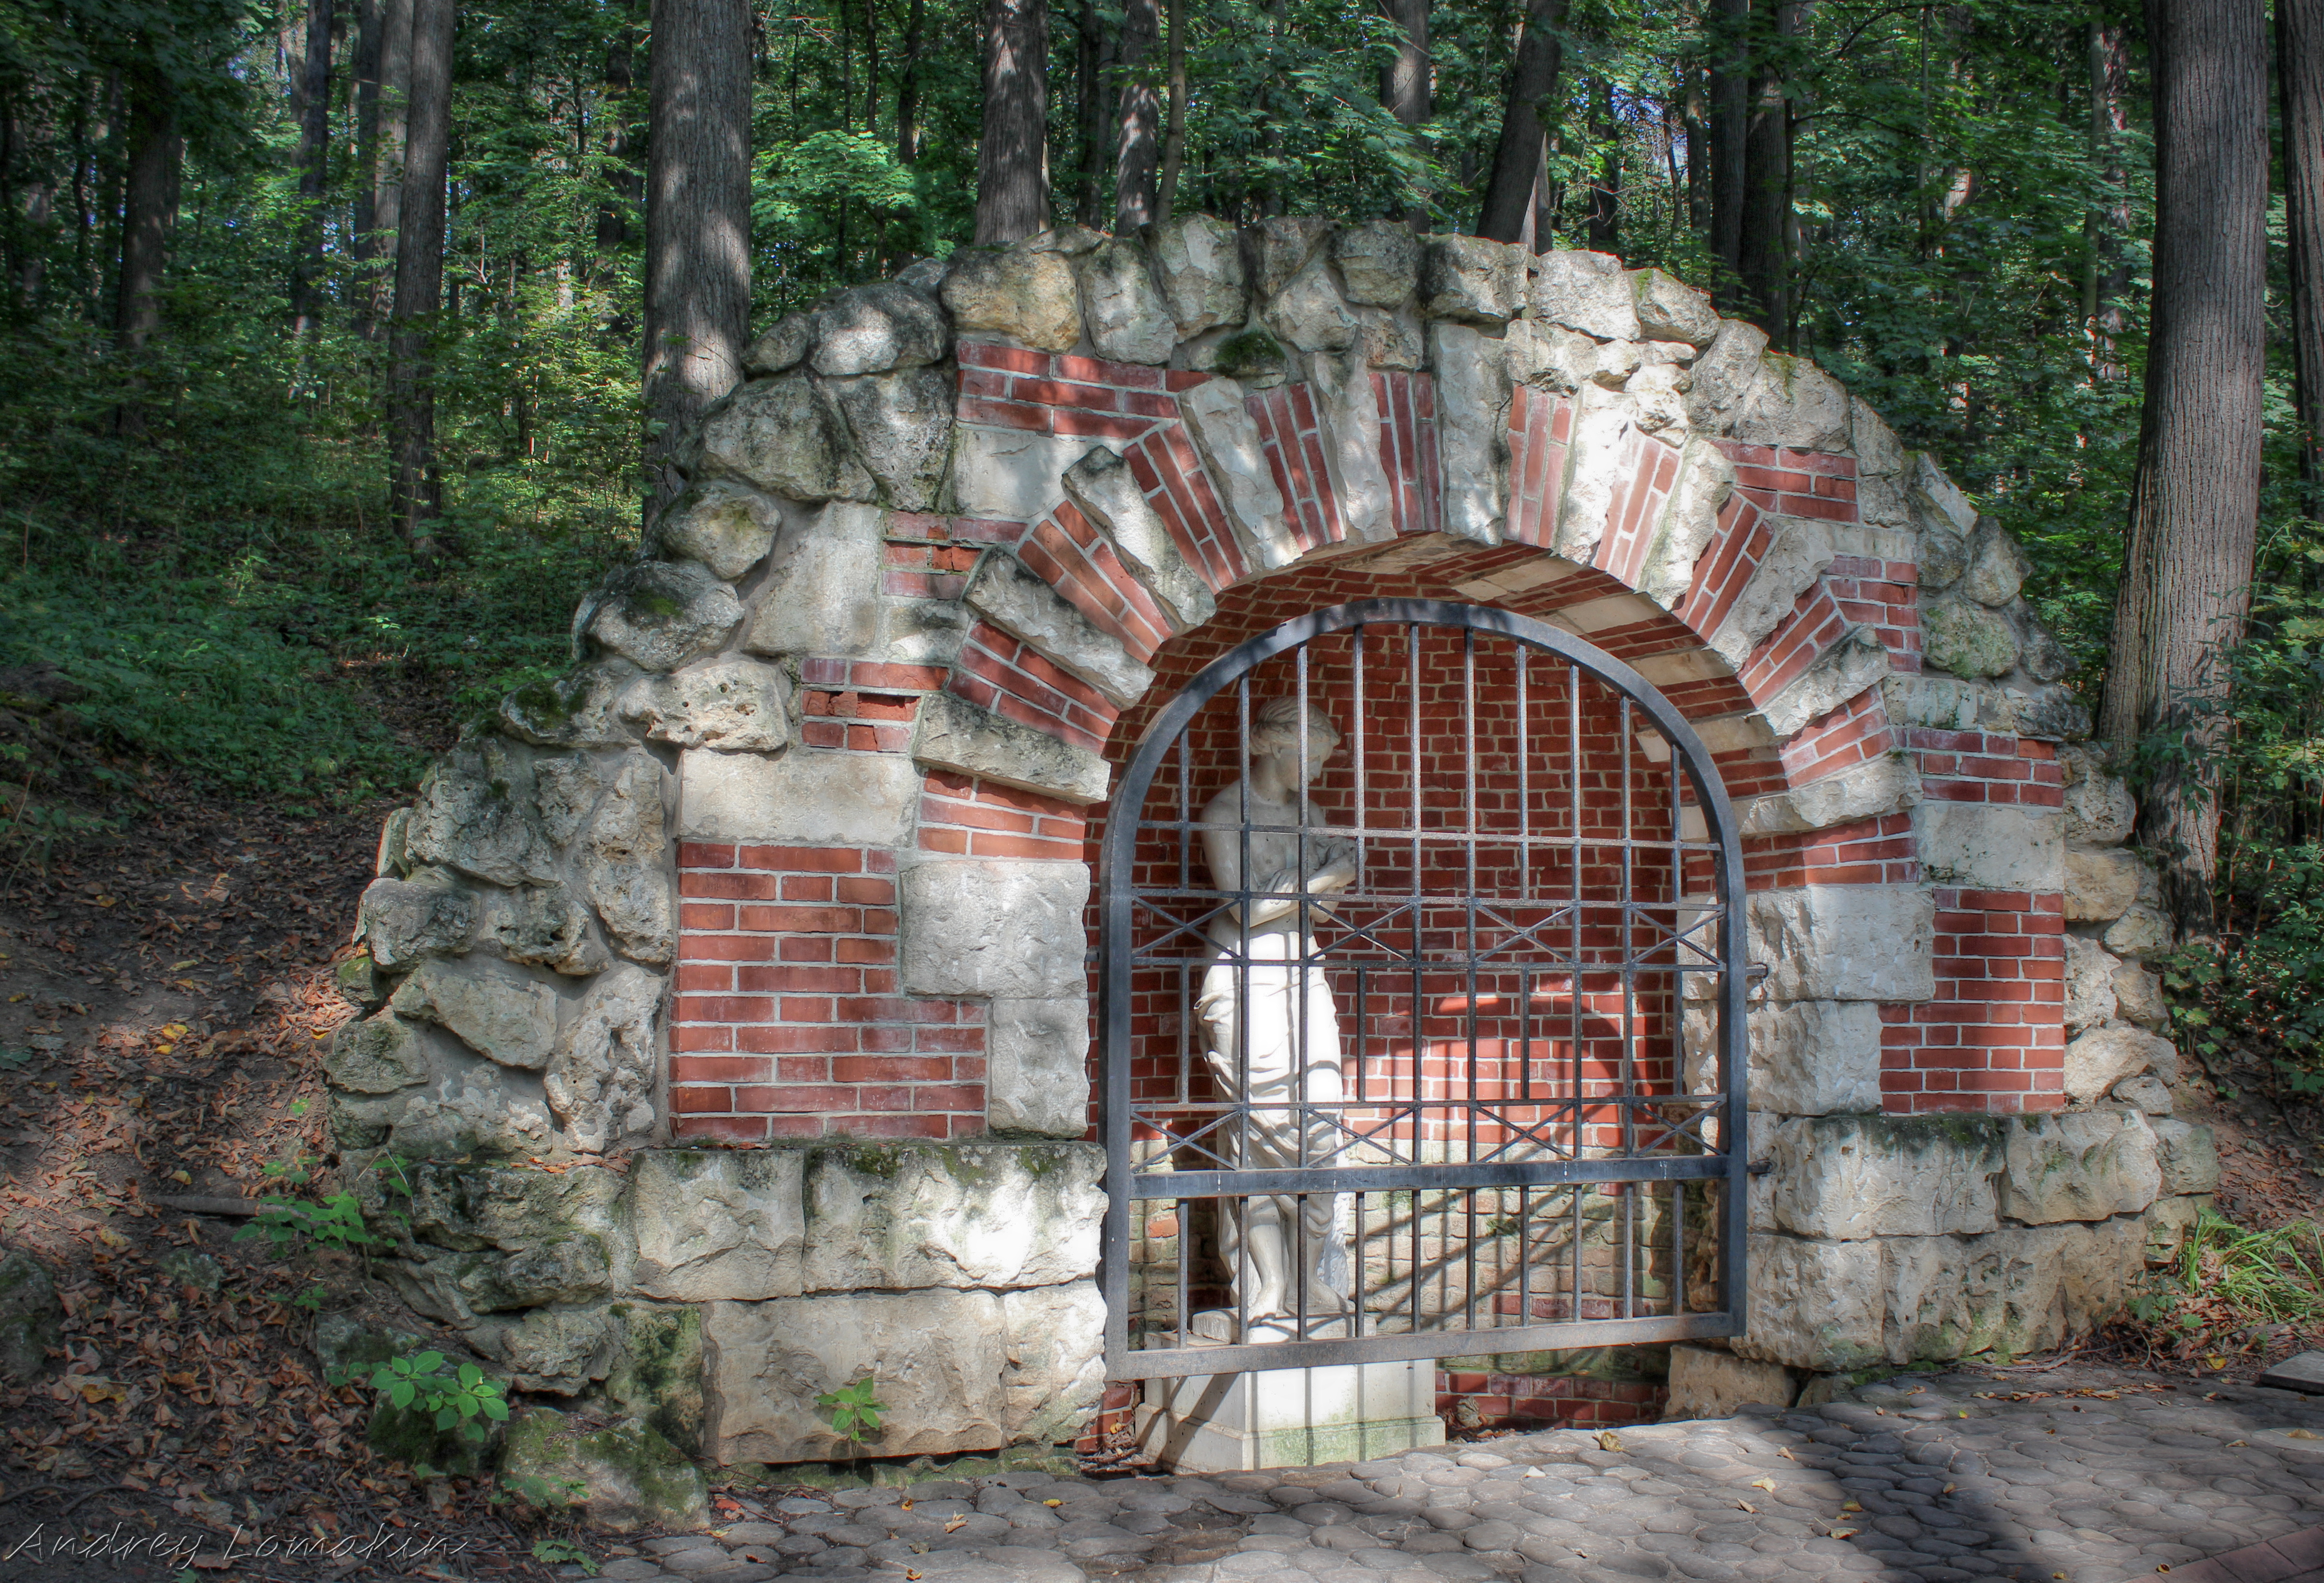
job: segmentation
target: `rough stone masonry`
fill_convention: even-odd
[[[2178,1067],[2151,958],[2172,943],[2148,874],[2124,845],[2134,810],[2060,681],[2068,661],[2021,594],[2028,563],[2005,532],[1832,379],[1661,272],[1372,224],[1279,217],[1243,231],[1189,215],[1133,239],[1066,228],[1006,249],[964,249],[779,319],[680,453],[691,485],[576,614],[570,674],[510,696],[386,823],[345,985],[367,1011],[331,1047],[332,1126],[343,1170],[378,1201],[389,1156],[413,1163],[397,1283],[528,1391],[590,1397],[714,1459],[787,1462],[837,1450],[813,1397],[873,1371],[890,1406],[880,1455],[1070,1439],[1102,1388],[1095,1267],[1102,1164],[1090,1121],[1087,828],[1129,744],[1115,722],[1227,640],[1222,610],[1292,614],[1355,596],[1414,594],[1508,607],[1582,633],[1661,686],[1709,742],[1745,823],[1750,957],[1770,969],[1749,1020],[1755,1182],[1749,1330],[1726,1346],[1681,1349],[1674,1404],[1792,1398],[1851,1370],[2043,1346],[2109,1311],[2142,1262],[2168,1256],[2217,1181],[2209,1135],[2171,1116]]]

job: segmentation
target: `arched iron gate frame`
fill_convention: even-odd
[[[1142,740],[1112,798],[1101,859],[1101,1136],[1108,1152],[1102,1271],[1109,1378],[1134,1379],[1730,1336],[1743,1330],[1747,1299],[1748,1135],[1744,1032],[1748,975],[1739,910],[1746,892],[1738,827],[1708,748],[1680,713],[1637,671],[1583,640],[1534,619],[1497,609],[1414,598],[1355,602],[1299,617],[1242,644],[1206,667],[1161,712]],[[1580,786],[1574,786],[1576,846],[1667,849],[1675,879],[1684,856],[1711,856],[1716,879],[1717,968],[1671,966],[1680,1001],[1686,971],[1718,972],[1716,1057],[1720,1087],[1703,1108],[1719,1113],[1718,1146],[1701,1155],[1627,1155],[1580,1158],[1582,1093],[1574,1093],[1575,1157],[1436,1164],[1408,1163],[1297,1169],[1139,1170],[1133,1162],[1132,993],[1136,848],[1142,831],[1170,830],[1182,843],[1195,839],[1194,810],[1168,821],[1143,818],[1153,781],[1201,708],[1266,661],[1333,633],[1401,628],[1416,646],[1420,628],[1461,630],[1472,668],[1476,634],[1503,636],[1609,686],[1624,699],[1625,753],[1631,705],[1669,742],[1708,826],[1706,841],[1685,841],[1675,805],[1668,840],[1638,842],[1631,827],[1626,770],[1620,842],[1578,837]],[[1188,1346],[1132,1348],[1129,1327],[1132,1202],[1139,1201],[1414,1191],[1539,1187],[1688,1181],[1723,1182],[1716,1247],[1719,1309],[1688,1313],[1682,1226],[1670,1315],[1583,1319],[1577,1241],[1572,1318],[1558,1322],[1366,1333],[1360,1255],[1351,1337]],[[1477,836],[1473,788],[1468,808],[1471,873]],[[1578,931],[1572,975],[1577,1006],[1582,976]],[[1415,761],[1413,820],[1419,826],[1420,766]],[[1236,892],[1239,908],[1255,896],[1247,872]],[[1634,967],[1625,957],[1626,1007]],[[1191,1241],[1181,1224],[1181,1268]],[[1474,772],[1473,703],[1468,755]],[[1242,728],[1247,757],[1250,718],[1246,707]],[[1184,969],[1185,958],[1147,960]],[[1415,1006],[1415,1051],[1422,1045]],[[1299,726],[1303,766],[1306,726]]]

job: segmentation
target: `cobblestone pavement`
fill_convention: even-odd
[[[1516,1578],[1524,1583],[1769,1583],[1794,1578],[1871,1583],[2116,1583],[2200,1564],[2198,1583],[2281,1583],[2323,1564],[2324,1399],[2224,1383],[2215,1386],[2097,1368],[2070,1367],[2040,1374],[1904,1376],[1822,1406],[1592,1433],[1557,1430],[1337,1467],[1230,1476],[1059,1480],[1031,1472],[779,1501],[771,1521],[641,1542],[603,1576],[748,1583],[780,1577],[827,1583],[1080,1583],[1086,1578],[1146,1583],[1419,1583]]]

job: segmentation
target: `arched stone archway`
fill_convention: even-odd
[[[392,1151],[448,1185],[479,1171],[523,1212],[422,1219],[399,1275],[410,1293],[539,1389],[603,1389],[643,1311],[707,1337],[706,1448],[715,1457],[780,1461],[829,1451],[811,1397],[867,1368],[912,1383],[882,1451],[985,1448],[1070,1428],[1095,1402],[1095,1170],[1087,1127],[1089,816],[1157,702],[1210,656],[1285,617],[1359,597],[1418,595],[1506,607],[1582,633],[1659,686],[1710,743],[1747,831],[1752,957],[1771,969],[1750,1041],[1768,1175],[1756,1211],[1750,1333],[1688,1368],[1785,1390],[1787,1376],[2039,1344],[2111,1305],[2149,1238],[2173,1236],[2209,1184],[2205,1137],[2166,1117],[2172,1058],[2135,956],[2166,943],[2127,856],[2123,794],[2070,742],[2081,725],[2006,536],[1838,383],[1661,272],[1377,225],[1275,220],[1249,234],[1189,216],[1140,243],[1073,231],[923,265],[776,324],[682,456],[694,485],[657,523],[653,554],[612,576],[576,617],[579,666],[448,755],[385,833],[355,991],[380,1008],[334,1051],[334,1127],[349,1166]],[[534,1284],[485,1281],[454,1248],[529,1252],[577,1224],[599,1250]]]

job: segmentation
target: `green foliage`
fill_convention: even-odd
[[[881,1415],[889,1409],[876,1398],[876,1376],[868,1373],[848,1385],[817,1395],[815,1404],[827,1411],[830,1428],[847,1441],[852,1455],[860,1453],[869,1437],[866,1431],[875,1431],[881,1427]]]
[[[279,1252],[315,1246],[343,1251],[364,1251],[389,1241],[368,1228],[357,1196],[344,1190],[314,1202],[273,1194],[261,1199],[261,1213],[236,1235],[236,1241],[263,1237]],[[309,1182],[314,1160],[300,1158],[289,1164],[267,1162],[263,1168],[266,1176],[287,1187],[300,1187]]]
[[[374,1370],[368,1383],[383,1406],[416,1413],[429,1419],[437,1431],[456,1431],[461,1439],[480,1445],[490,1437],[487,1422],[505,1422],[509,1414],[503,1383],[485,1376],[476,1364],[464,1363],[451,1368],[441,1352],[427,1350],[386,1360]],[[336,1371],[328,1382],[334,1385],[348,1384],[360,1377],[359,1372]]]
[[[597,1577],[603,1569],[579,1543],[568,1540],[545,1538],[535,1541],[530,1552],[534,1559],[548,1564],[571,1564],[579,1566],[586,1576]],[[542,1483],[547,1481],[535,1479],[530,1482]]]
[[[2247,1229],[2207,1210],[2190,1232],[2172,1265],[2149,1276],[2126,1302],[2127,1315],[2154,1351],[2182,1359],[2203,1358],[2213,1367],[2224,1367],[2227,1355],[2264,1348],[2270,1327],[2289,1326],[2300,1331],[2324,1322],[2324,1228],[2304,1220],[2264,1230]]]

